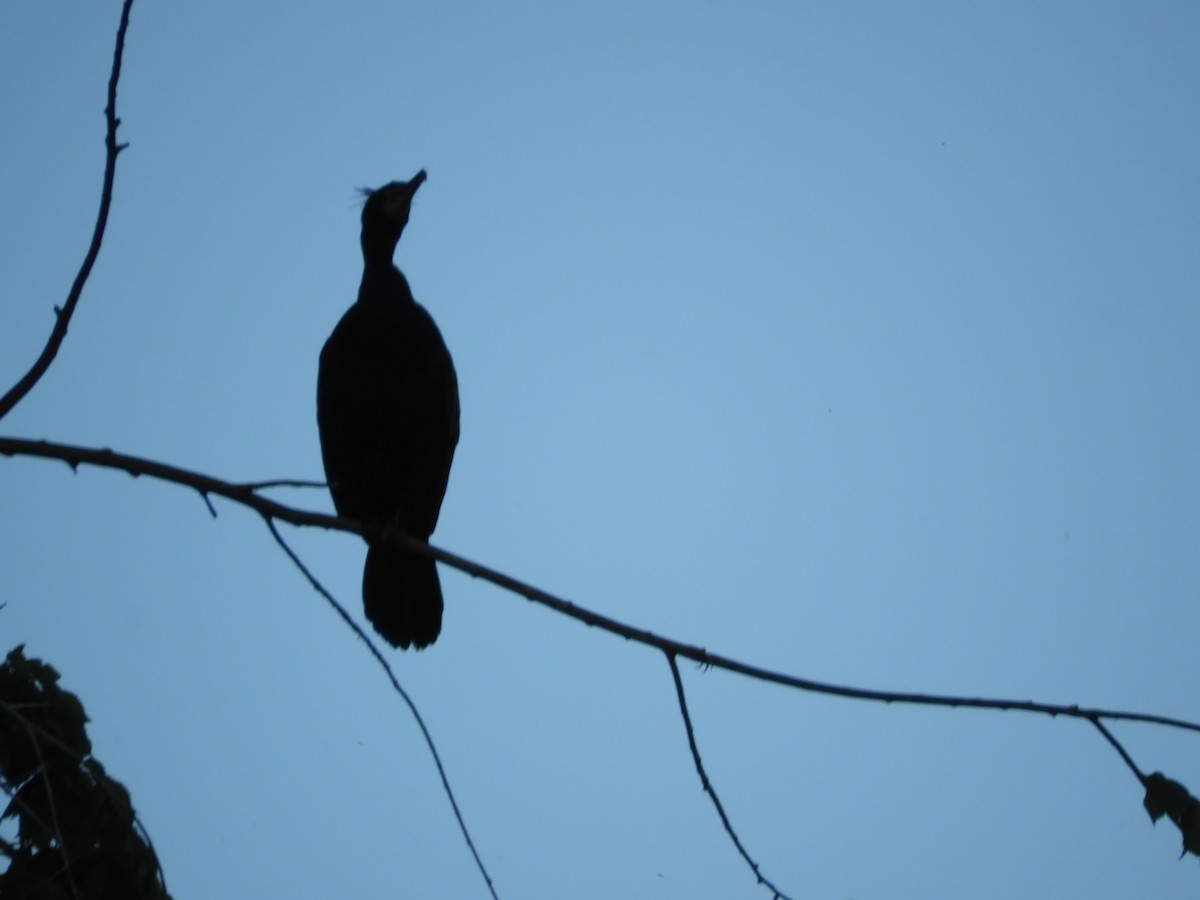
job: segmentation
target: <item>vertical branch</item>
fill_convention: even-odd
[[[34,386],[49,368],[66,335],[69,323],[100,250],[111,204],[117,157],[127,145],[117,143],[116,137],[120,121],[116,114],[116,98],[126,34],[133,0],[124,0],[116,41],[105,110],[107,126],[105,142],[106,150],[106,161],[100,206],[90,246],[71,288],[65,305],[61,308],[55,307],[56,321],[48,341],[41,354],[30,369],[0,400],[0,418],[4,417]]]

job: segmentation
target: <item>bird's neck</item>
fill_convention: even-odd
[[[373,261],[368,256],[359,292],[359,301],[365,303],[412,303],[413,299],[407,279],[392,263],[390,259]]]

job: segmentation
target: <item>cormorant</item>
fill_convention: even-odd
[[[363,598],[367,617],[391,646],[423,648],[433,643],[440,633],[443,601],[434,559],[407,552],[385,541],[388,533],[396,530],[427,541],[436,525],[459,435],[460,410],[455,369],[440,332],[426,310],[415,301],[406,278],[391,262],[396,246],[408,219],[414,194],[427,177],[423,169],[407,182],[393,182],[366,194],[362,215],[363,276],[357,300],[345,313],[322,349],[318,375],[317,416],[326,477],[338,514],[360,520],[371,529],[363,579]]]

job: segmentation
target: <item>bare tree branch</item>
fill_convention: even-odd
[[[117,131],[120,121],[116,114],[116,99],[126,33],[133,0],[125,0],[117,33],[105,111],[107,126],[105,141],[106,159],[101,199],[96,223],[90,245],[68,295],[65,305],[61,308],[55,307],[56,321],[48,341],[41,354],[30,369],[0,400],[0,418],[4,417],[35,385],[48,369],[66,336],[69,323],[100,250],[111,204],[117,157],[127,145],[116,143]]]
[[[772,671],[649,632],[604,616],[453,553],[400,533],[389,532],[388,538],[412,552],[428,555],[451,567],[515,593],[583,623],[709,667],[727,670],[758,680],[810,692],[877,702],[1014,711],[1089,720],[1134,721],[1200,732],[1200,723],[1160,715],[1021,700],[888,691],[833,684]],[[257,495],[252,485],[230,483],[210,476],[104,449],[94,449],[0,436],[0,456],[29,456],[62,460],[75,469],[80,463],[121,470],[137,477],[142,475],[192,488],[204,496],[217,495],[254,509],[265,517],[295,524],[364,535],[370,528],[355,520],[292,508]]]
[[[658,649],[668,656],[696,767],[734,844],[760,881],[782,898],[777,888],[763,877],[735,834],[702,767],[678,673],[676,657],[685,657],[705,667],[720,668],[758,680],[806,691],[877,702],[1016,711],[1087,720],[1096,726],[1134,772],[1143,777],[1129,756],[1102,724],[1102,719],[1134,721],[1200,732],[1200,724],[1176,718],[1133,712],[1015,700],[885,691],[831,684],[770,671],[636,628],[579,606],[499,572],[409,536],[389,531],[385,538],[414,553],[424,554],[474,577],[478,577],[588,625]],[[333,599],[280,537],[274,520],[365,535],[372,529],[356,520],[296,509],[258,495],[259,485],[284,482],[231,483],[207,475],[112,451],[0,436],[0,456],[26,456],[63,460],[74,470],[82,464],[120,470],[136,477],[143,475],[197,490],[215,516],[210,496],[219,496],[253,509],[262,515],[276,540],[319,592],[330,602],[384,666],[396,690],[404,697],[426,736],[462,831],[493,896],[495,888],[475,849],[459,812],[437,754],[416,710],[379,653],[344,608]]]
[[[776,900],[791,900],[784,894],[769,880],[763,876],[757,863],[750,857],[733,828],[703,765],[695,738],[681,678],[675,656],[666,652],[666,657],[671,670],[677,697],[695,767],[701,780],[703,790],[710,796],[726,832],[737,850],[753,872],[758,882],[772,891]]]
[[[232,483],[181,468],[104,449],[97,449],[15,438],[0,437],[0,456],[29,456],[61,460],[74,469],[83,464],[123,471],[135,477],[145,476],[191,488],[205,498],[216,495],[249,507],[264,516],[300,526],[313,526],[362,535],[365,528],[355,520],[295,509],[258,495],[258,483]]]
[[[1142,784],[1146,785],[1146,776],[1142,773],[1126,750],[1124,748],[1098,718],[1094,718],[1090,720],[1103,736],[1113,747]]]
[[[265,517],[266,524],[275,540],[316,591],[330,604],[341,618],[366,645],[372,655],[384,670],[393,688],[405,702],[420,729],[435,763],[446,795],[468,846],[493,898],[498,898],[493,882],[478,853],[457,803],[442,762],[432,737],[414,702],[399,682],[394,672],[375,644],[343,607],[312,573],[281,535],[270,517]]]

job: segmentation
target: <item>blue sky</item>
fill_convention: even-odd
[[[319,348],[358,288],[358,188],[429,170],[396,260],[442,329],[459,369],[464,429],[435,542],[619,619],[773,669],[861,686],[1078,703],[1200,719],[1194,671],[1200,616],[1200,353],[1200,94],[1200,8],[1191,3],[791,3],[235,4],[136,4],[119,101],[125,152],[104,249],[58,361],[0,428],[5,434],[116,448],[234,480],[321,476],[313,397]],[[362,648],[290,565],[253,514],[148,480],[22,458],[0,461],[4,642],[51,661],[88,706],[97,755],[128,786],[156,842],[175,897],[485,896],[418,732]],[[1195,897],[1200,872],[1169,825],[1149,826],[1136,780],[1089,726],[1020,715],[887,707],[802,694],[683,667],[700,747],[734,824],[766,875],[796,898]],[[447,570],[445,632],[428,653],[389,655],[432,729],[500,897],[765,897],[724,836],[693,770],[662,655],[591,630]],[[0,383],[14,382],[40,351],[90,236],[102,170],[103,100],[119,4],[6,3],[0,9],[2,161]],[[316,573],[357,614],[363,547],[350,536],[305,530],[288,537]],[[1195,735],[1114,725],[1136,762],[1200,788]],[[287,503],[329,511],[324,492],[276,492]]]

